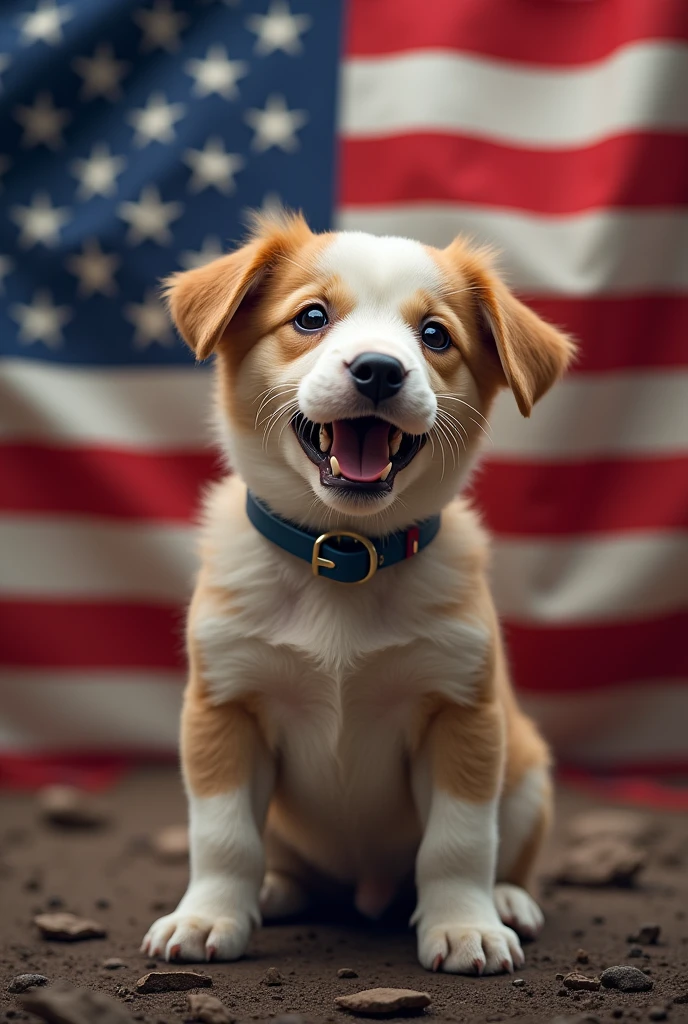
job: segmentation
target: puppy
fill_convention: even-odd
[[[205,505],[200,571],[188,618],[189,677],[182,714],[181,755],[190,813],[191,881],[176,911],[154,922],[142,944],[146,954],[184,961],[232,960],[245,954],[254,925],[306,910],[318,880],[348,885],[362,914],[379,916],[415,871],[418,957],[425,968],[456,973],[499,973],[524,964],[519,935],[534,937],[544,919],[525,887],[551,810],[548,748],[515,699],[486,575],[487,544],[476,516],[459,496],[486,430],[486,419],[498,389],[509,386],[523,416],[564,371],[575,350],[572,342],[521,304],[492,273],[487,257],[458,239],[441,251],[404,238],[351,233],[313,234],[300,215],[258,220],[248,243],[231,254],[167,281],[171,317],[200,361],[214,353],[219,442],[234,473],[210,489]]]

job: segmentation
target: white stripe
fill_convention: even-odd
[[[444,247],[457,235],[464,234],[479,242],[494,246],[500,253],[498,264],[509,285],[521,293],[582,296],[599,294],[631,295],[644,291],[669,293],[688,290],[688,214],[683,210],[649,210],[597,211],[564,216],[546,216],[472,205],[448,204],[423,202],[410,205],[399,204],[379,206],[345,207],[339,211],[338,228],[382,235],[400,235],[418,239],[427,244]]]
[[[543,148],[588,146],[607,136],[646,129],[675,131],[688,128],[688,47],[677,42],[643,42],[624,47],[599,63],[576,68],[540,68],[448,51],[420,51],[379,58],[359,58],[346,61],[343,68],[341,121],[343,134],[350,137],[386,136],[415,131],[461,133],[512,144]]]
[[[202,448],[209,440],[210,376],[204,369],[182,367],[119,369],[92,369],[44,364],[28,360],[7,360],[0,362],[0,438],[23,440],[42,440],[59,444],[67,442],[139,448],[185,450]]]
[[[47,600],[51,598],[129,600],[168,604],[186,602],[191,596],[197,563],[194,550],[194,532],[192,528],[153,524],[104,522],[77,518],[1,516],[0,521],[0,547],[5,553],[0,574],[0,592],[23,598],[34,596]]]
[[[0,751],[15,752],[107,751],[112,752],[174,752],[177,747],[179,713],[184,679],[182,673],[110,673],[90,670],[63,672],[51,670],[37,671],[0,670],[0,705],[3,711],[0,721]]]
[[[562,623],[569,624],[596,623],[649,617],[688,608],[688,534],[639,534],[587,538],[583,540],[500,540],[495,542],[492,572],[493,591],[500,614],[513,621],[547,624]],[[629,620],[629,638],[632,643],[632,626]]]
[[[688,719],[688,679],[674,684],[657,681],[574,694],[522,695],[521,700],[525,710],[537,720],[554,749],[558,762],[571,762],[590,767],[602,767],[625,763],[668,763],[688,760],[688,737],[685,724]]]
[[[0,360],[0,441],[113,446],[120,449],[200,451],[209,446],[211,431],[207,424],[211,402],[209,374],[189,370],[173,371],[84,371],[52,367],[21,360]],[[536,405],[529,420],[522,419],[510,394],[500,396],[492,416],[494,445],[486,445],[486,457],[556,460],[615,455],[682,455],[688,447],[688,371],[627,372],[565,379]]]
[[[529,419],[522,418],[511,394],[507,391],[498,398],[491,416],[494,445],[485,444],[485,457],[513,460],[571,460],[589,457],[685,455],[688,448],[688,371],[677,370],[672,372],[639,372],[613,373],[592,377],[572,376],[560,382],[535,406]]]

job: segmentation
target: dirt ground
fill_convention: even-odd
[[[634,889],[597,889],[555,886],[548,879],[554,860],[565,844],[565,827],[573,814],[592,805],[577,792],[560,791],[558,825],[542,860],[539,882],[547,923],[540,940],[525,947],[527,962],[515,985],[511,976],[475,978],[428,974],[416,963],[413,932],[392,918],[375,926],[349,915],[265,927],[254,935],[248,956],[238,963],[205,965],[197,968],[213,977],[213,989],[238,1021],[261,1021],[285,1014],[300,1014],[308,1023],[352,1020],[334,1006],[335,996],[377,986],[406,987],[428,991],[433,1001],[425,1016],[437,1022],[549,1021],[643,1021],[666,1018],[673,1024],[688,1020],[688,822],[685,815],[653,816],[661,828],[649,850],[649,863]],[[129,776],[104,799],[111,819],[104,828],[88,831],[68,830],[41,822],[32,795],[0,794],[0,1020],[38,1020],[25,1012],[7,987],[16,975],[30,972],[106,992],[123,1002],[135,1020],[158,1024],[178,1024],[189,1019],[186,993],[132,994],[138,980],[154,963],[137,951],[142,937],[154,917],[173,909],[185,886],[185,865],[159,863],[150,847],[150,838],[160,827],[184,821],[184,804],[178,777],[172,769],[155,769]],[[655,984],[652,992],[628,993],[602,989],[598,992],[568,992],[556,976],[578,969],[592,977],[609,965],[632,964],[647,972]],[[68,910],[98,920],[108,930],[107,938],[71,943],[42,940],[31,920],[36,912]],[[646,922],[661,925],[659,944],[643,946],[641,956],[630,956],[629,936]],[[271,966],[283,975],[282,985],[267,986],[262,979]],[[102,961],[119,956],[127,965],[116,970],[104,969]],[[353,968],[357,978],[337,978],[341,967]],[[575,963],[580,947],[589,953],[588,965]]]

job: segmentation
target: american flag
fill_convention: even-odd
[[[687,768],[688,762],[688,8],[684,0],[125,0],[4,0],[0,16],[0,530],[0,770],[8,779],[38,779],[44,767],[67,755],[105,764],[110,756],[170,754],[175,748],[183,670],[182,621],[194,574],[193,520],[204,483],[219,471],[208,440],[209,370],[195,365],[167,321],[158,296],[158,278],[216,257],[241,237],[244,209],[280,203],[304,210],[315,230],[336,227],[408,235],[442,246],[460,231],[498,247],[506,280],[541,313],[579,336],[583,354],[570,376],[523,422],[508,395],[499,404],[474,495],[494,536],[493,583],[519,689],[565,763],[592,768]]]

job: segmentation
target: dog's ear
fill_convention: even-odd
[[[477,316],[482,345],[492,355],[491,364],[497,371],[498,386],[508,386],[513,393],[519,409],[524,417],[529,417],[533,405],[562,375],[575,357],[576,346],[572,338],[543,320],[515,297],[507,287],[490,269],[488,252],[471,252],[461,239],[456,239],[445,251],[468,282],[468,286],[477,304]]]
[[[300,241],[310,236],[310,230],[301,215],[278,214],[272,217],[253,216],[253,231],[251,239],[239,249],[204,266],[172,275],[163,282],[164,295],[172,318],[179,332],[200,361],[211,355],[224,335],[243,300],[253,291],[257,289],[280,255],[284,255]]]

